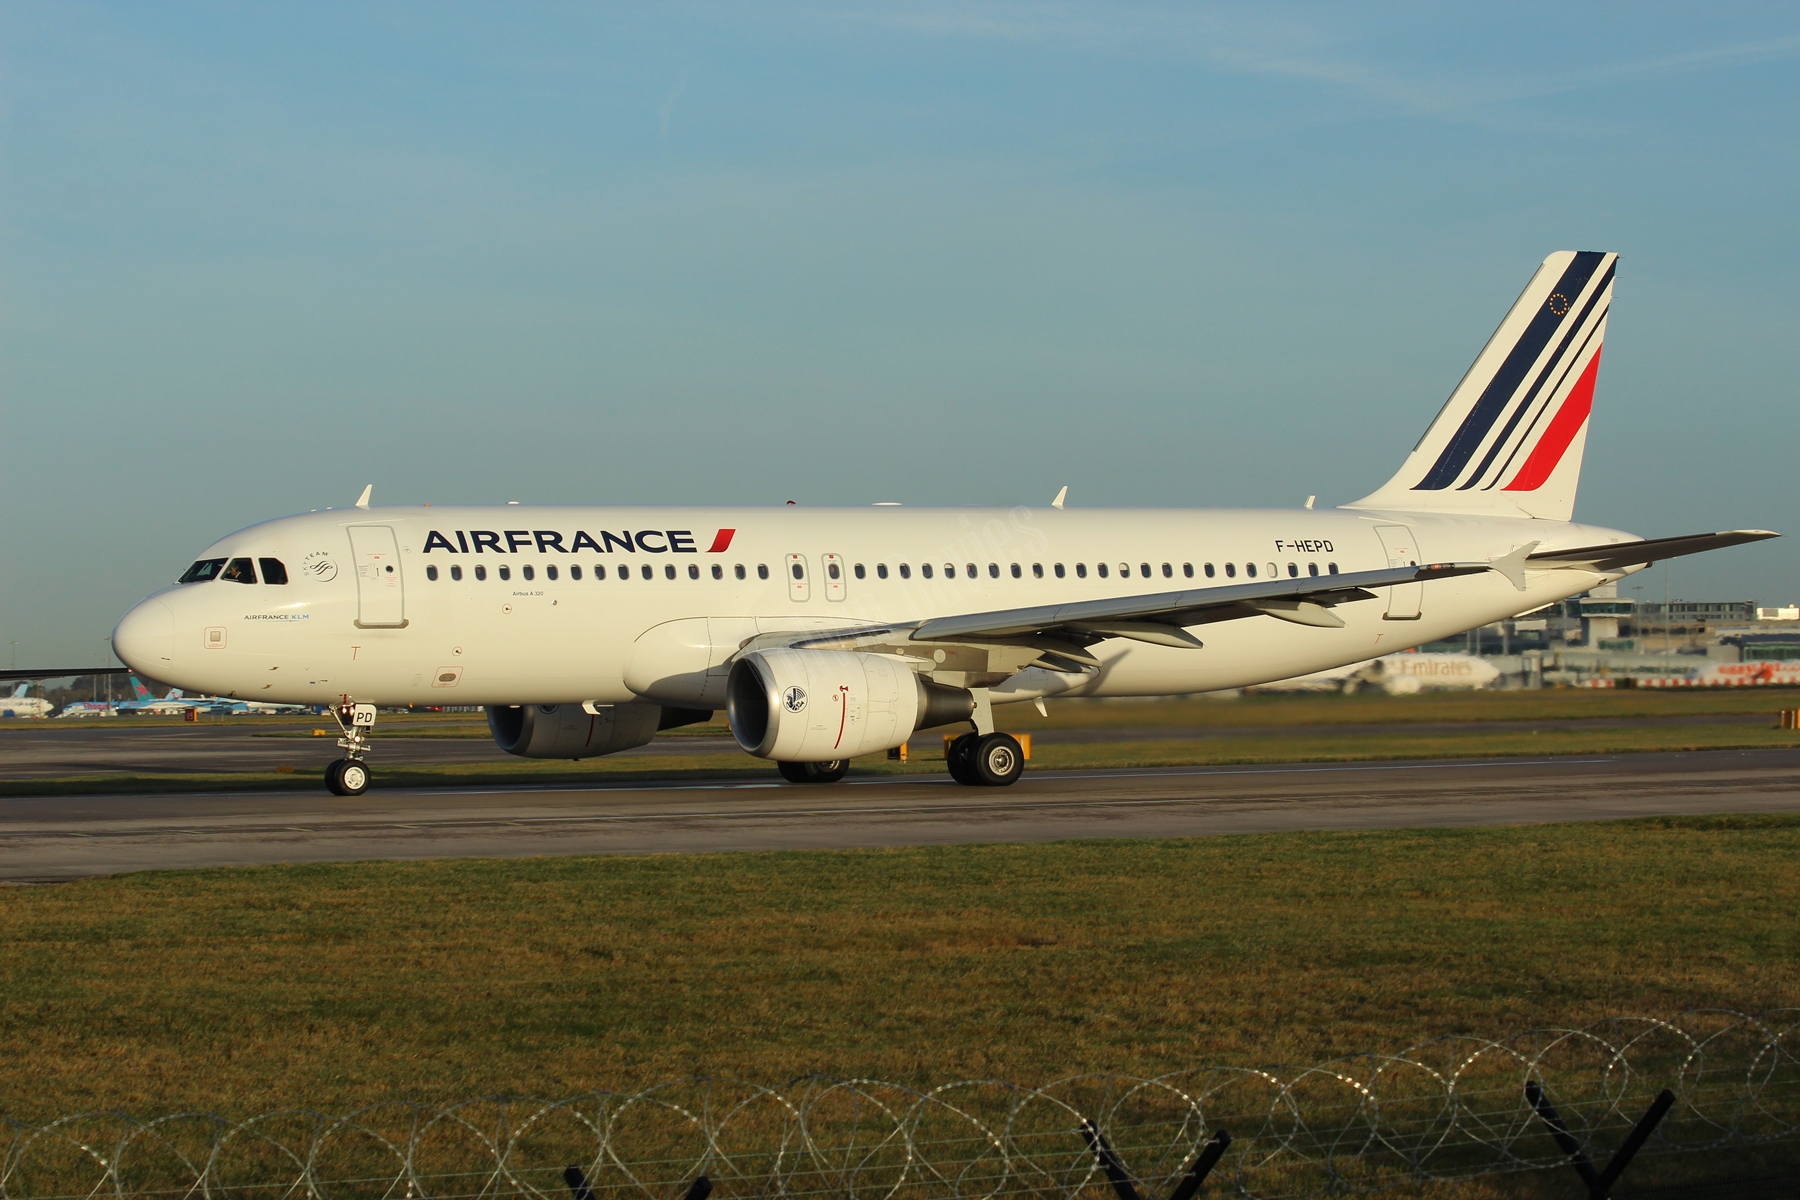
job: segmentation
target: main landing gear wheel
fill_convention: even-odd
[[[824,762],[778,762],[778,768],[783,778],[795,783],[835,783],[846,776],[849,765],[848,760],[832,760]]]
[[[1010,786],[1022,775],[1024,759],[1022,745],[1009,734],[997,732],[980,737],[971,756],[973,772],[978,782],[986,786]]]
[[[977,744],[981,739],[981,735],[970,731],[954,739],[946,749],[946,759],[949,772],[956,782],[971,786],[980,786],[982,782],[975,773],[974,757]]]
[[[367,789],[370,779],[370,774],[366,765],[357,760],[339,759],[331,763],[326,769],[325,780],[327,787],[334,795],[351,796],[363,794]]]

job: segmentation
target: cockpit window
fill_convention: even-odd
[[[226,563],[225,559],[197,560],[177,581],[182,584],[214,580]]]
[[[264,557],[258,560],[264,584],[273,585],[285,585],[288,581],[285,565],[278,559]]]
[[[247,584],[253,584],[257,582],[255,570],[251,558],[233,558],[221,574],[223,580]]]

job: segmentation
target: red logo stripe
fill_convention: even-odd
[[[1595,354],[1519,472],[1503,489],[1509,491],[1531,491],[1543,485],[1558,466],[1569,446],[1589,417],[1602,348],[1596,348]]]
[[[721,553],[727,550],[735,533],[735,529],[719,529],[707,553]]]

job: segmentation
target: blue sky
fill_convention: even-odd
[[[1791,530],[1795,495],[1800,12],[1791,5],[869,5],[84,4],[0,4],[0,399],[8,473],[0,631],[26,665],[94,659],[118,614],[224,532],[270,516],[348,502],[371,480],[378,502],[1044,503],[1065,482],[1079,505],[1329,504],[1358,498],[1391,474],[1544,254],[1563,247],[1624,254],[1577,515],[1651,536],[1749,525]],[[1800,599],[1800,538],[1677,563],[1672,591],[1694,598]]]

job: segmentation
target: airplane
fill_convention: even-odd
[[[1349,695],[1364,688],[1377,688],[1393,695],[1408,695],[1427,690],[1469,690],[1488,687],[1499,681],[1502,672],[1491,662],[1478,656],[1462,653],[1407,652],[1372,659],[1255,686],[1257,692],[1308,692],[1341,691]]]
[[[117,710],[122,714],[174,715],[184,713],[190,708],[205,707],[205,700],[197,698],[184,698],[180,688],[172,688],[165,698],[159,700],[142,684],[136,675],[129,675],[128,679],[135,699],[118,703]]]
[[[88,701],[66,703],[56,715],[58,719],[68,718],[113,717],[118,715],[118,707],[116,703],[108,701]]]
[[[500,749],[527,758],[582,759],[626,750],[724,707],[736,742],[798,784],[839,781],[853,758],[895,748],[923,729],[966,724],[946,755],[952,779],[972,786],[1013,784],[1024,766],[1019,742],[994,727],[993,706],[1062,697],[1185,694],[1267,683],[1419,646],[1577,594],[1663,559],[1779,536],[1767,530],[1739,530],[1652,539],[1572,520],[1618,255],[1561,250],[1547,257],[1395,475],[1369,495],[1334,509],[1069,509],[1066,487],[1047,508],[835,508],[371,507],[372,483],[353,506],[264,521],[218,539],[171,585],[130,608],[114,630],[114,651],[134,670],[226,697],[329,706],[343,736],[324,782],[337,795],[364,791],[376,706],[483,705]]]
[[[29,697],[27,693],[29,689],[29,683],[20,683],[10,697],[0,698],[0,718],[41,718],[47,716],[56,706],[50,701],[41,697]]]

